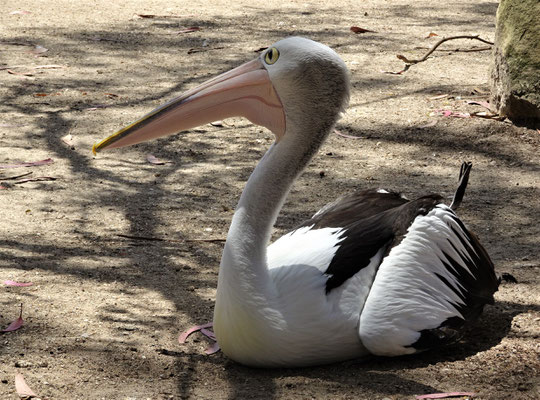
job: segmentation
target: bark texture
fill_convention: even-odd
[[[512,120],[540,120],[540,0],[501,0],[497,13],[496,32],[493,62],[491,68],[491,102],[500,114]]]

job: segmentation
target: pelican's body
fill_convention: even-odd
[[[348,71],[339,56],[324,45],[303,38],[288,38],[277,43],[259,58],[190,91],[101,142],[94,149],[119,147],[173,133],[228,116],[241,115],[272,130],[277,137],[248,180],[233,218],[221,261],[214,318],[214,330],[220,347],[227,356],[243,364],[262,367],[316,365],[360,357],[367,354],[390,355],[409,354],[457,340],[464,324],[480,314],[485,303],[491,303],[498,284],[491,261],[482,247],[454,213],[463,195],[470,167],[465,167],[454,204],[448,208],[438,196],[427,196],[411,201],[386,190],[366,190],[347,196],[324,208],[301,226],[268,246],[273,225],[293,182],[328,135],[348,100],[349,92]]]

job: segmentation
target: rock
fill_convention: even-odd
[[[537,20],[540,13],[540,2],[536,0],[501,0],[497,11],[496,32],[493,61],[491,67],[491,103],[500,114],[514,121],[525,120],[535,120],[540,121],[540,25]]]

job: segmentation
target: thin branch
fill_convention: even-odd
[[[441,39],[420,59],[408,59],[402,55],[397,55],[397,58],[403,61],[407,64],[413,65],[424,61],[443,43],[450,40],[461,39],[465,39],[478,40],[484,43],[488,44],[493,45],[494,43],[481,38],[477,35],[457,35],[459,36],[454,36]]]

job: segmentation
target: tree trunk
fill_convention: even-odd
[[[495,44],[493,61],[491,67],[491,103],[500,114],[514,121],[527,120],[533,120],[540,121],[540,0],[501,0],[497,12]]]

